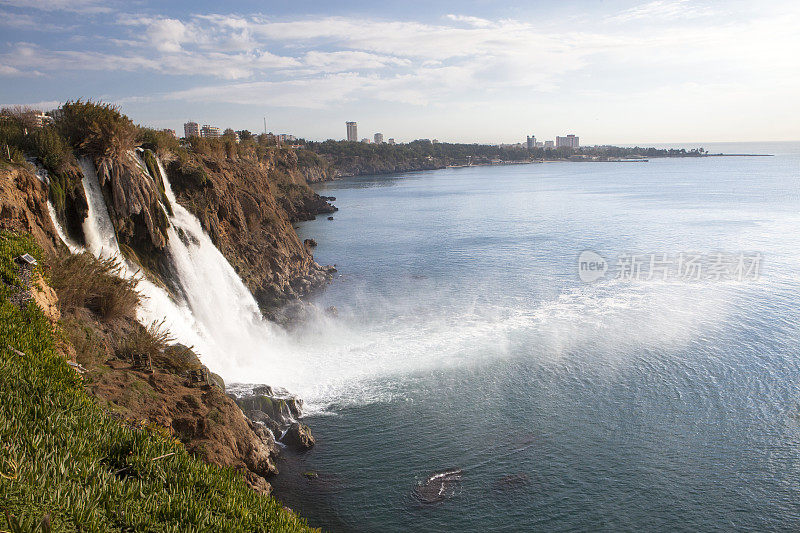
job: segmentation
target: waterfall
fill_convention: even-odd
[[[137,312],[137,319],[144,325],[164,321],[165,326],[177,341],[201,351],[209,344],[209,336],[197,322],[186,305],[171,298],[167,291],[151,282],[139,272],[139,268],[121,253],[114,229],[93,163],[85,157],[79,161],[82,172],[82,181],[88,204],[88,214],[83,223],[87,251],[99,258],[109,258],[116,259],[122,267],[120,274],[128,278],[135,277],[139,279],[137,289],[141,295],[141,302]],[[56,219],[53,223],[58,227]]]
[[[59,223],[53,205],[48,205],[51,218],[59,236],[72,253],[91,252],[95,257],[116,259],[121,267],[120,276],[139,279],[138,290],[142,296],[136,319],[144,325],[162,321],[176,341],[193,347],[205,364],[215,371],[226,375],[228,370],[238,368],[241,356],[250,359],[264,357],[269,353],[276,354],[276,347],[269,344],[281,335],[276,327],[262,318],[257,302],[231,266],[204,231],[198,219],[178,203],[159,159],[158,167],[163,179],[166,195],[172,206],[173,214],[169,219],[167,255],[175,273],[179,294],[174,296],[142,275],[138,266],[122,254],[94,165],[89,159],[83,158],[79,161],[82,172],[82,181],[88,204],[88,214],[82,225],[87,245],[85,249],[70,241]],[[130,156],[148,176],[146,166],[137,153],[131,152]]]
[[[195,216],[178,203],[162,164],[158,159],[158,169],[162,176],[166,194],[173,211],[168,232],[168,252],[185,300],[195,319],[209,337],[209,345],[203,361],[211,366],[222,369],[234,368],[245,357],[272,351],[274,343],[280,335],[275,326],[263,319],[256,300],[227,260],[216,247]]]
[[[48,213],[58,236],[62,243],[67,246],[71,253],[79,253],[84,251],[82,247],[72,241],[67,235],[59,221],[54,207],[48,195],[47,202]],[[37,167],[35,174],[40,181],[49,186],[50,181],[48,173],[46,169],[38,165],[35,160],[30,160],[29,162]]]

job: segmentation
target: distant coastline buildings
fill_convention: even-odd
[[[571,148],[575,149],[579,148],[579,138],[573,134],[570,134],[564,137],[558,136],[556,138],[556,148]]]
[[[544,141],[537,141],[535,135],[527,135],[525,146],[529,151],[538,148],[550,149],[557,148],[569,148],[576,149],[580,148],[579,137],[573,134],[569,134],[565,136],[557,136],[554,141],[550,140]],[[521,142],[518,146],[522,146]]]
[[[381,133],[375,133],[374,136],[374,143],[377,144],[383,144],[384,140],[383,134]]]
[[[358,142],[357,123],[355,122],[346,122],[347,132],[347,141]]]
[[[221,133],[220,128],[206,124],[201,128],[200,133],[201,137],[206,138],[217,138],[221,137]]]
[[[186,139],[193,137],[200,137],[200,128],[199,124],[195,122],[189,121],[184,124],[184,135]]]

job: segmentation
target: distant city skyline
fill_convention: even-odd
[[[313,140],[342,139],[342,122],[356,118],[363,136],[381,132],[403,142],[424,136],[453,142],[522,143],[533,128],[540,140],[575,131],[585,144],[682,143],[686,142],[800,140],[800,68],[793,51],[800,49],[800,4],[786,0],[758,3],[741,1],[633,0],[492,3],[475,0],[389,4],[351,1],[335,5],[313,1],[300,5],[239,2],[233,7],[201,0],[188,4],[86,0],[59,2],[0,0],[0,105],[30,105],[47,110],[68,99],[87,98],[114,103],[139,124],[179,130],[187,118],[260,133],[266,114],[272,131],[286,131]]]

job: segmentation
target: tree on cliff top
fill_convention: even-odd
[[[115,159],[119,160],[124,153],[136,147],[137,129],[133,122],[114,105],[89,101],[76,100],[65,103],[56,113],[56,126],[69,143],[80,153],[98,159]]]

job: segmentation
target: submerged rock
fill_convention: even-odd
[[[461,482],[463,471],[460,469],[451,469],[432,474],[423,482],[418,485],[414,490],[414,494],[417,499],[423,503],[429,504],[441,502],[454,496]]]
[[[517,490],[529,485],[531,480],[527,474],[509,474],[498,479],[493,483],[493,487],[495,490],[504,491]]]

